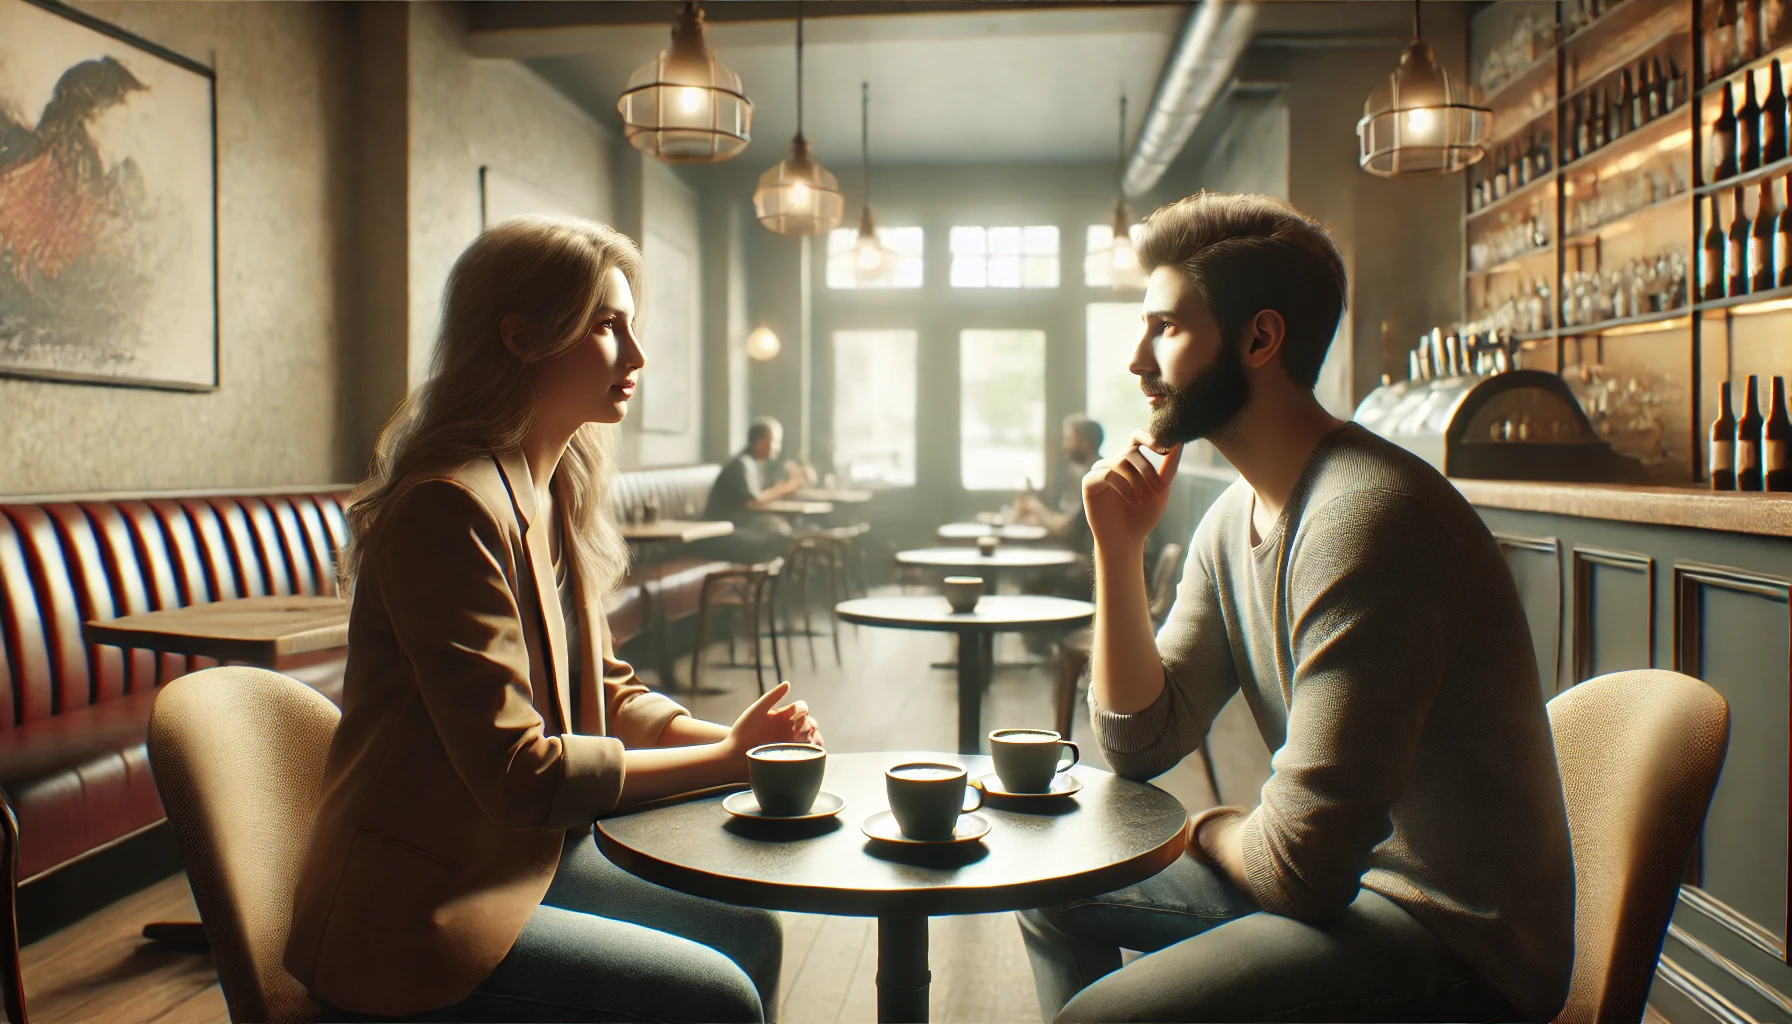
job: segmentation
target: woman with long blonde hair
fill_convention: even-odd
[[[601,510],[611,470],[610,443],[646,360],[633,329],[643,261],[632,241],[602,224],[524,216],[495,225],[465,249],[448,279],[433,375],[388,423],[349,514],[352,539],[340,572],[353,598],[342,717],[328,756],[321,800],[297,886],[285,966],[321,1000],[351,1015],[457,1020],[761,1020],[773,1010],[782,944],[776,916],[673,893],[618,870],[600,855],[589,832],[593,819],[618,805],[745,779],[745,751],[764,742],[821,740],[802,702],[776,708],[787,683],[754,702],[730,727],[702,721],[639,684],[629,666],[615,659],[602,601],[626,571],[626,547]]]

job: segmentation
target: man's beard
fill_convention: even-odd
[[[1227,341],[1213,363],[1191,381],[1181,386],[1170,385],[1157,373],[1142,375],[1141,386],[1145,393],[1163,398],[1153,412],[1148,427],[1159,445],[1174,445],[1212,436],[1228,426],[1249,401],[1250,387],[1242,362],[1242,345]]]

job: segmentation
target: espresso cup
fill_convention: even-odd
[[[825,771],[826,753],[820,746],[806,743],[775,743],[758,746],[748,751],[748,780],[762,812],[768,816],[789,817],[808,813],[820,791]]]
[[[1080,760],[1080,752],[1075,742],[1064,740],[1055,730],[1023,729],[996,729],[988,734],[995,771],[1005,790],[1015,793],[1048,793],[1055,775],[1073,768]],[[1062,757],[1067,748],[1068,758]]]
[[[986,556],[993,556],[1000,544],[1000,539],[996,536],[984,536],[978,538],[976,542],[978,548],[981,555]]]
[[[970,789],[971,798],[967,800],[967,771],[963,766],[944,762],[907,762],[886,770],[886,790],[890,808],[902,833],[911,839],[930,840],[951,838],[960,815],[981,807],[982,791]]]
[[[971,576],[947,576],[942,583],[945,596],[954,613],[964,614],[974,611],[984,590],[983,578]]]

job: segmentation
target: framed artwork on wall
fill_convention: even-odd
[[[192,391],[216,390],[219,383],[216,130],[213,70],[53,0],[0,0],[0,374],[53,380]]]

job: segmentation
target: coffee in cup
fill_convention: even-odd
[[[993,556],[999,546],[1000,542],[999,536],[987,536],[979,537],[976,542],[978,548],[981,554],[985,556]]]
[[[762,813],[775,817],[789,817],[808,813],[820,791],[825,771],[826,753],[820,746],[806,743],[775,743],[758,746],[748,751],[748,780]]]
[[[993,730],[988,736],[995,771],[1004,789],[1014,793],[1049,793],[1054,776],[1073,767],[1080,761],[1080,752],[1075,742],[1062,739],[1059,733],[1050,730],[1017,728]],[[1068,758],[1062,757],[1067,748]]]
[[[971,789],[971,799],[967,800],[967,772],[963,766],[944,762],[909,762],[889,768],[886,772],[886,789],[890,808],[902,833],[909,838],[920,840],[948,839],[953,835],[959,816],[981,806],[982,793]]]
[[[965,614],[974,611],[984,590],[984,582],[981,577],[967,576],[947,576],[943,582],[943,588],[946,598],[954,613]]]

